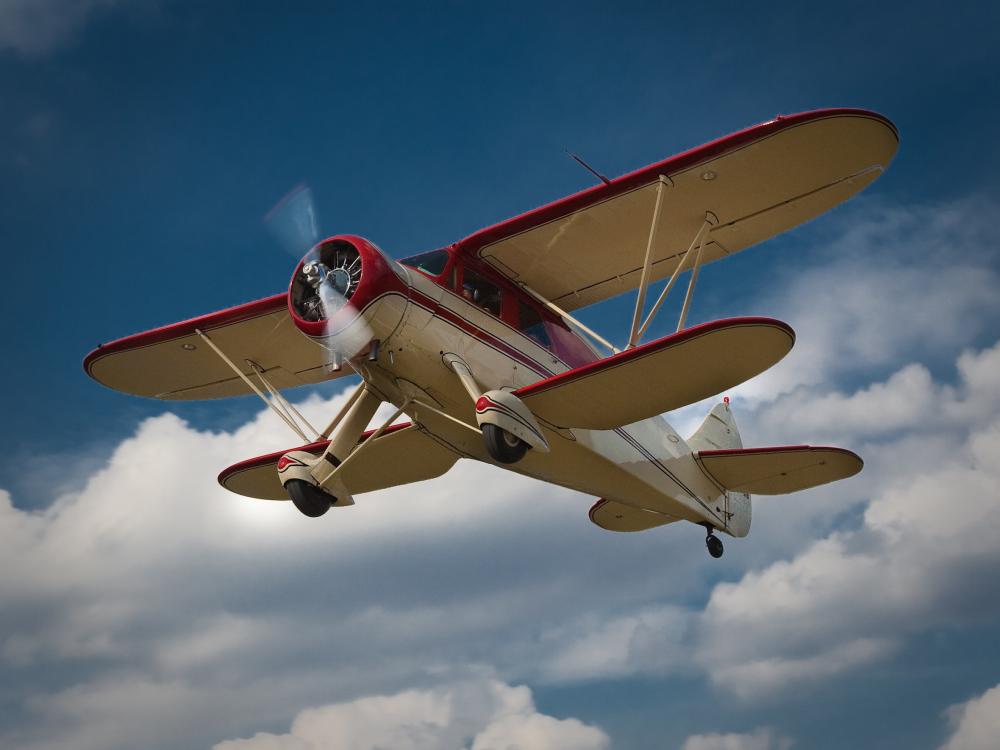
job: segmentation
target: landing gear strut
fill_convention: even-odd
[[[709,554],[716,559],[721,558],[724,552],[724,547],[722,541],[714,535],[714,528],[706,524],[707,535],[706,538],[706,544]]]

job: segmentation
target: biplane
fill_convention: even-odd
[[[288,501],[310,518],[353,503],[356,495],[442,476],[462,457],[482,461],[596,497],[588,517],[603,530],[639,531],[683,520],[704,527],[709,554],[719,558],[724,548],[716,532],[743,538],[751,527],[751,495],[787,494],[851,476],[864,465],[856,454],[843,448],[801,445],[744,448],[727,398],[715,405],[692,436],[682,437],[662,414],[716,396],[774,366],[794,345],[792,327],[767,317],[742,317],[685,325],[699,270],[816,217],[861,191],[886,170],[898,147],[897,129],[885,116],[859,109],[828,109],[778,117],[614,179],[600,178],[600,184],[477,232],[446,247],[396,261],[363,236],[334,235],[316,243],[295,267],[287,292],[101,345],[85,358],[85,370],[93,379],[117,391],[164,400],[211,399],[256,394],[296,433],[299,446],[242,461],[223,470],[217,480],[230,491],[253,498]],[[281,391],[356,374],[362,380],[323,430],[313,428]],[[629,292],[636,295],[630,330],[619,348],[575,317],[572,312]],[[671,290],[686,272],[687,287],[675,332],[649,342],[643,339]],[[381,404],[392,413],[372,422]]]

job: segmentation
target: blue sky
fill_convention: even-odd
[[[0,735],[5,746],[55,747],[76,735],[97,746],[199,747],[264,731],[287,737],[301,711],[340,704],[356,723],[366,696],[382,695],[404,723],[413,693],[431,706],[474,693],[465,724],[445,728],[461,741],[515,717],[551,725],[581,746],[713,748],[728,747],[938,747],[961,740],[997,682],[996,536],[997,480],[986,468],[998,427],[998,253],[990,222],[998,207],[996,11],[981,4],[857,4],[777,6],[555,3],[338,5],[333,3],[11,0],[0,3],[0,240],[8,268],[3,311],[9,330],[0,488],[10,493],[0,534],[25,560],[4,568],[0,657]],[[213,488],[215,472],[235,459],[284,446],[286,438],[252,400],[169,406],[111,393],[85,378],[79,362],[96,343],[282,291],[295,261],[275,246],[262,221],[271,206],[300,181],[312,185],[323,230],[366,235],[397,258],[440,245],[593,183],[565,147],[613,176],[781,113],[831,106],[864,106],[889,116],[901,130],[901,149],[889,172],[853,203],[762,247],[705,270],[691,321],[733,314],[768,314],[788,320],[800,334],[794,357],[735,395],[744,436],[755,442],[839,441],[864,453],[869,466],[852,485],[758,506],[754,533],[713,566],[690,529],[671,528],[634,537],[600,535],[586,524],[587,498],[474,466],[460,468],[453,482],[413,489],[418,519],[408,519],[401,492],[372,497],[349,521],[315,525],[244,507]],[[632,299],[622,298],[585,314],[605,335],[624,339]],[[316,623],[344,621],[361,633],[354,650],[324,643]],[[948,507],[967,511],[978,552],[934,519]],[[340,398],[340,384],[295,395],[319,415]],[[130,484],[127,457],[164,484]],[[780,644],[768,639],[777,611],[794,627]],[[157,704],[144,725],[115,712]],[[275,635],[301,629],[311,652]],[[700,408],[675,415],[679,425],[697,422]],[[805,579],[812,594],[781,598]],[[231,710],[200,713],[226,695]],[[281,699],[265,699],[267,680],[280,688]]]

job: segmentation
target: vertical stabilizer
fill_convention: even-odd
[[[721,451],[742,449],[742,441],[727,398],[712,409],[696,432],[687,441],[689,447],[696,455],[702,451]],[[752,514],[751,495],[742,491],[730,491],[720,485],[727,523],[724,531],[736,537],[744,537],[749,531]]]
[[[686,440],[692,451],[713,450],[724,450],[743,447],[738,428],[727,400],[718,404],[712,409],[698,429]]]

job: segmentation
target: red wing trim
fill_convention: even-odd
[[[669,174],[684,170],[782,131],[811,121],[843,116],[869,118],[881,122],[890,128],[898,142],[898,129],[887,117],[869,110],[852,108],[829,108],[782,116],[723,137],[618,177],[605,184],[597,185],[527,212],[516,217],[483,229],[455,243],[458,250],[466,254],[475,255],[485,246],[645,185],[656,179],[659,174]]]
[[[830,451],[844,454],[855,458],[863,464],[863,459],[854,452],[844,448],[827,446],[795,445],[793,446],[782,446],[736,449],[703,450],[696,453],[700,457],[761,454],[795,452],[824,451]]]
[[[122,338],[99,346],[87,355],[83,363],[84,368],[88,375],[94,362],[106,355],[118,352],[140,348],[193,334],[195,329],[210,330],[262,316],[287,309],[287,292],[168,325]]]
[[[330,440],[322,440],[297,447],[288,448],[268,454],[244,460],[225,468],[218,476],[218,482],[224,486],[226,481],[232,476],[240,472],[277,462],[280,457],[292,451],[302,451],[316,455],[323,452],[329,444]],[[388,426],[381,435],[389,434],[412,426],[411,421]],[[368,430],[362,434],[358,442],[363,444],[376,430]]]
[[[540,393],[570,381],[575,381],[592,374],[610,369],[660,350],[720,329],[732,328],[738,326],[748,326],[765,325],[782,329],[794,340],[795,334],[792,328],[782,321],[765,317],[742,317],[717,320],[695,326],[637,347],[610,356],[604,359],[578,367],[537,382],[514,391],[514,395],[523,398]]]

